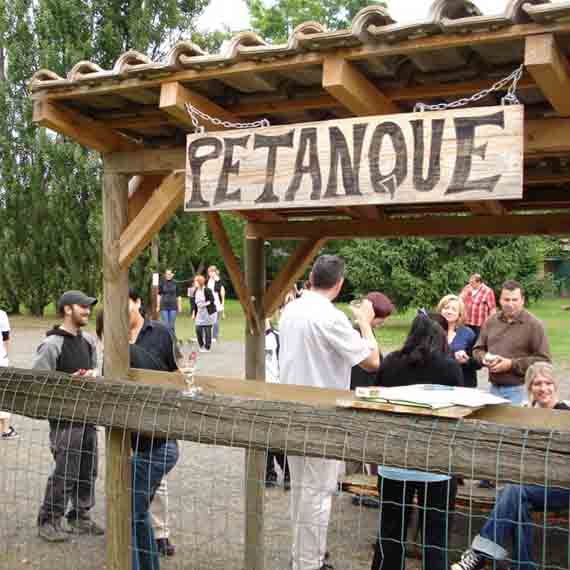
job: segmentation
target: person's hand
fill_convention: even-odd
[[[504,357],[498,356],[489,367],[490,372],[495,374],[507,372],[512,369],[512,360]]]
[[[463,350],[461,350],[454,353],[455,358],[458,363],[463,364],[467,363],[469,361],[469,357],[467,353]]]
[[[97,373],[98,372],[94,369],[80,369],[71,375],[74,376],[90,378],[96,377]]]
[[[375,317],[375,315],[372,303],[368,299],[363,299],[360,304],[360,305],[356,307],[352,305],[350,307],[352,311],[354,316],[358,322],[364,322],[370,325]]]
[[[489,368],[498,360],[496,359],[501,358],[497,355],[487,352],[484,356],[484,357],[482,361],[483,366],[489,367]]]

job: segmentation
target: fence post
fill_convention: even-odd
[[[103,253],[104,303],[104,374],[110,378],[128,378],[129,363],[128,326],[128,269],[121,269],[119,265],[120,237],[128,222],[128,179],[126,175],[105,173],[103,184]],[[106,516],[107,570],[128,570],[132,568],[131,533],[131,486],[130,439],[127,431],[116,429],[108,429],[106,436],[106,469],[105,476]]]
[[[245,357],[245,374],[247,380],[265,381],[265,336],[264,329],[263,296],[265,288],[265,268],[264,239],[255,239],[246,239],[245,255],[246,281],[250,295],[254,298],[253,303],[258,319],[261,324],[261,330],[252,329],[246,324]],[[245,478],[246,482],[245,529],[245,570],[263,570],[264,564],[264,502],[266,453],[247,449],[246,454],[246,471]]]

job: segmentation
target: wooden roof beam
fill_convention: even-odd
[[[553,34],[541,34],[543,35],[528,36],[525,41],[525,66],[536,82],[538,86],[556,111],[563,116],[570,116],[570,99],[568,95],[570,88],[570,66],[566,56],[560,49]]]
[[[240,268],[238,260],[234,253],[220,214],[216,212],[206,213],[207,222],[217,244],[235,291],[246,316],[247,323],[251,331],[257,330],[260,335],[264,329],[262,323],[258,322],[257,315],[253,302],[246,283],[244,275]]]
[[[131,151],[140,148],[138,144],[112,129],[93,119],[75,111],[65,108],[59,104],[41,100],[33,101],[33,122],[61,134],[86,147],[104,153],[109,153],[117,151]]]
[[[279,272],[276,278],[271,284],[264,297],[264,315],[268,318],[277,310],[282,303],[288,291],[292,288],[294,283],[302,276],[305,270],[326,242],[326,239],[314,238],[302,242],[288,259],[286,263]]]
[[[220,106],[212,102],[207,98],[186,88],[180,82],[171,82],[162,84],[161,89],[159,109],[172,117],[179,123],[192,129],[194,128],[191,118],[186,109],[186,103],[190,103],[204,113],[225,121],[236,122],[238,118]],[[210,122],[199,119],[199,123],[209,131],[223,130],[226,128],[221,125],[216,125]]]
[[[502,216],[507,214],[507,211],[504,205],[498,200],[489,200],[487,201],[479,201],[467,202],[465,203],[468,208],[473,214],[477,215],[481,215]]]
[[[394,114],[400,111],[397,105],[387,97],[353,64],[338,55],[326,55],[323,64],[323,88],[353,114],[359,116],[389,114]]]
[[[129,182],[128,216],[128,221],[131,222],[140,212],[146,204],[154,192],[160,185],[164,179],[164,175],[149,175],[145,176],[134,176]]]
[[[426,216],[410,219],[392,219],[379,221],[345,220],[297,222],[289,222],[284,224],[258,223],[247,224],[247,236],[253,238],[278,239],[314,239],[319,238],[340,239],[386,237],[411,236],[448,237],[459,236],[500,235],[567,235],[570,231],[570,213],[559,214],[488,216]]]
[[[184,203],[185,181],[184,172],[174,172],[167,176],[159,187],[146,202],[144,206],[123,232],[120,239],[120,247],[119,264],[122,269],[129,267],[134,260],[143,250],[174,213]]]

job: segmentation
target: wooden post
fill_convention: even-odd
[[[104,288],[104,372],[108,378],[124,378],[128,376],[129,367],[128,324],[128,269],[121,269],[119,263],[121,233],[128,224],[128,179],[126,175],[105,173],[103,191],[103,266]],[[107,570],[128,570],[132,567],[131,534],[131,486],[130,439],[127,431],[111,429],[107,431],[105,484],[106,506]]]
[[[265,478],[266,452],[247,449],[246,457],[245,554],[245,561],[244,568],[251,570],[262,570],[264,565],[264,526],[263,522],[264,506]],[[264,239],[246,239],[246,281],[248,290],[252,296],[253,306],[259,320],[263,324],[263,296],[265,288],[265,266]],[[258,381],[265,381],[265,337],[263,325],[260,330],[246,325],[245,352],[245,374],[247,380]]]

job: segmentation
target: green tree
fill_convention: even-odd
[[[411,306],[434,306],[444,294],[460,292],[472,272],[479,272],[498,294],[502,282],[508,279],[516,279],[524,286],[529,300],[538,299],[542,293],[542,282],[538,277],[537,269],[541,256],[541,237],[527,238],[486,238],[429,240],[422,238],[408,238],[377,240],[364,240],[344,242],[337,251],[346,259],[348,279],[358,292],[362,293],[372,290],[381,290],[390,296],[401,311]]]
[[[381,5],[385,6],[385,2],[358,0],[278,0],[270,4],[265,0],[246,0],[251,14],[253,28],[265,39],[276,43],[285,42],[296,26],[306,21],[316,21],[324,25],[327,29],[332,30],[347,28],[358,11],[369,5]]]

